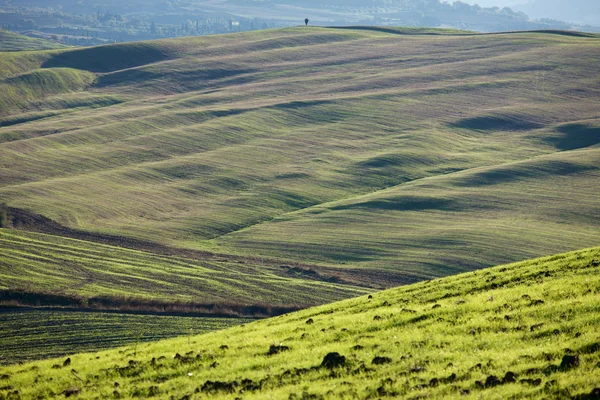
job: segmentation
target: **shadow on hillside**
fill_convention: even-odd
[[[423,35],[438,36],[443,35],[447,36],[458,35],[462,36],[469,35],[474,35],[478,33],[451,29],[435,28],[426,28],[404,27],[390,28],[392,27],[370,26],[331,26],[330,29],[360,30],[379,32],[400,35]]]
[[[579,164],[561,161],[551,161],[545,163],[533,166],[526,166],[511,168],[497,168],[492,170],[475,173],[461,179],[455,183],[459,186],[468,187],[486,186],[513,182],[530,179],[537,179],[543,176],[566,176],[587,171],[595,168]]]
[[[361,209],[374,210],[410,211],[435,210],[448,210],[453,208],[453,202],[448,199],[437,198],[417,197],[402,196],[394,198],[378,200],[374,200],[353,204],[333,206],[329,209],[334,211],[341,210]]]
[[[366,160],[361,161],[356,164],[356,167],[360,169],[371,168],[377,168],[396,167],[404,165],[406,162],[399,155],[391,154],[382,155],[373,157]]]
[[[506,33],[535,33],[550,34],[566,36],[574,37],[591,38],[599,38],[598,34],[583,32],[574,31],[558,30],[535,30],[531,31],[525,31],[503,32]],[[494,34],[496,33],[491,33]]]
[[[192,88],[201,87],[208,81],[213,81],[233,77],[244,74],[255,72],[255,70],[249,69],[203,69],[199,67],[197,70],[178,72],[155,71],[147,69],[131,69],[115,72],[99,77],[96,86],[101,87],[122,84],[126,84],[130,85],[136,82],[147,82],[158,79],[166,79]]]
[[[48,60],[41,66],[44,68],[49,68],[64,67],[103,73],[149,64],[168,59],[169,55],[165,50],[143,43],[136,43],[132,44],[125,44],[111,45],[79,49],[59,53]]]
[[[563,125],[556,130],[563,135],[546,139],[547,141],[558,149],[563,151],[579,149],[589,147],[595,145],[600,144],[600,127],[596,127],[579,124]]]
[[[483,131],[523,131],[540,128],[542,125],[513,116],[479,116],[481,117],[466,118],[450,124],[450,126],[459,128]]]

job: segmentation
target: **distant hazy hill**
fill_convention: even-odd
[[[570,1],[560,0],[530,0],[524,4],[512,7],[516,10],[521,11],[533,18],[549,18],[575,22],[584,24],[588,24],[596,26],[600,26],[600,1],[596,0],[574,0]]]
[[[44,40],[35,38],[31,38],[23,35],[16,34],[12,32],[0,29],[0,51],[11,51],[32,50],[55,49],[65,47],[59,44]]]

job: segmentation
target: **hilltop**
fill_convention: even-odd
[[[153,396],[159,398],[260,398],[295,399],[396,397],[403,398],[597,398],[599,390],[597,379],[600,362],[600,337],[597,329],[600,322],[600,248],[593,248],[414,284],[203,335],[138,345],[97,353],[78,354],[63,358],[0,368],[2,383],[0,398],[61,398],[75,395],[79,398],[129,398]]]
[[[28,36],[17,34],[0,28],[0,52],[34,50],[56,49],[65,47],[64,45],[41,39],[28,37]]]
[[[328,269],[328,275],[354,274],[386,287],[598,244],[599,199],[594,190],[599,179],[600,125],[596,105],[599,100],[598,37],[570,32],[521,32],[487,35],[448,30],[358,28],[336,29],[304,27],[237,34],[131,43],[77,49],[5,53],[0,56],[0,165],[0,201],[16,212],[8,218],[15,227],[88,240],[118,238],[108,244],[172,254],[182,249],[235,257],[268,258],[281,265],[306,264]]]

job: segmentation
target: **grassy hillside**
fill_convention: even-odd
[[[7,52],[29,50],[36,50],[55,49],[65,47],[64,45],[48,41],[42,39],[32,38],[2,29],[0,29],[0,52]]]
[[[590,189],[597,186],[600,121],[598,115],[600,39],[547,32],[469,35],[459,32],[416,32],[408,30],[302,28],[31,53],[4,53],[0,58],[2,78],[15,93],[0,113],[0,199],[10,206],[41,214],[70,228],[152,241],[165,246],[258,256],[271,256],[395,274],[394,282],[406,282],[598,244],[597,220],[599,200]]]
[[[365,398],[382,397],[419,398],[597,398],[600,360],[600,338],[597,333],[600,322],[600,247],[410,285],[204,335],[126,347],[121,349],[0,368],[2,398],[61,398],[76,395],[80,398],[112,397],[127,398],[154,396],[158,398]]]
[[[60,306],[99,309],[121,309],[217,313],[270,314],[268,310],[244,311],[243,306],[258,305],[269,305],[275,310],[278,306],[290,309],[321,304],[365,293],[367,289],[357,285],[361,276],[332,275],[338,271],[312,266],[280,264],[272,260],[230,259],[200,254],[160,255],[49,235],[0,229],[0,303],[13,304]]]

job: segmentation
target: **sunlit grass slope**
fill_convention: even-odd
[[[42,39],[32,38],[14,33],[0,28],[0,52],[34,50],[55,49],[65,47],[63,45]]]
[[[0,290],[23,291],[27,293],[53,294],[91,299],[96,297],[121,300],[114,306],[125,308],[137,300],[158,301],[164,304],[188,303],[233,305],[238,304],[245,305],[266,304],[291,308],[321,304],[365,293],[366,289],[349,282],[333,283],[340,278],[326,269],[295,268],[278,264],[265,264],[258,260],[225,260],[216,258],[200,261],[190,258],[160,255],[49,235],[0,229]]]
[[[596,221],[600,198],[591,195],[598,182],[600,72],[596,66],[600,55],[599,39],[550,33],[518,33],[469,36],[459,32],[435,35],[399,30],[300,28],[31,53],[0,57],[3,82],[24,82],[25,87],[11,100],[0,120],[0,199],[13,207],[29,209],[73,228],[149,240],[169,246],[271,256],[390,271],[407,281],[598,244]],[[27,77],[60,73],[71,83],[52,86],[34,101],[26,95],[35,92]]]
[[[597,398],[600,361],[600,248],[593,248],[415,284],[311,309],[199,336],[169,340],[97,353],[81,354],[59,359],[0,368],[3,384],[0,395],[6,398],[19,395],[25,398],[61,398],[77,394],[79,398],[113,397],[128,398],[153,396],[157,398],[249,398],[296,399],[397,397],[402,398]]]

